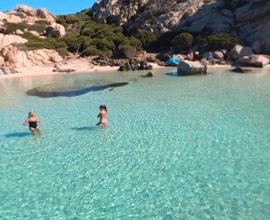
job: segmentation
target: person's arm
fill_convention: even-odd
[[[23,124],[25,126],[27,126],[29,124],[29,120],[27,119],[26,119]]]

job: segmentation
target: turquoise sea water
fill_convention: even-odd
[[[270,215],[270,71],[256,74],[240,74],[218,71],[207,76],[175,77],[164,74],[170,70],[162,70],[152,79],[139,77],[142,73],[107,73],[80,75],[36,77],[0,80],[0,178],[0,219],[151,219],[240,219],[247,220],[251,219],[266,220]],[[116,82],[129,82],[125,86],[92,91],[79,96],[45,98],[25,95],[26,90],[49,84],[51,88],[79,89],[98,84],[108,84]],[[27,129],[21,125],[30,110],[37,113],[41,120],[42,136],[30,136]],[[105,129],[95,127],[99,104],[107,104],[109,126]]]

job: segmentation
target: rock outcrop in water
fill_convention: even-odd
[[[256,53],[270,53],[270,38],[268,37],[270,28],[270,1],[266,0],[211,0],[207,1],[203,0],[181,0],[177,1],[173,0],[122,0],[99,0],[93,7],[92,18],[99,21],[110,23],[123,24],[127,31],[131,33],[137,33],[143,30],[148,30],[152,31],[158,36],[168,31],[184,31],[196,34],[202,34],[207,35],[219,33],[229,33],[238,36],[243,42],[252,47]]]
[[[96,92],[101,91],[106,89],[110,89],[110,92],[113,88],[125,86],[129,84],[128,82],[115,82],[113,83],[106,84],[100,85],[101,84],[95,85],[82,86],[78,85],[79,86],[73,85],[65,85],[59,84],[61,85],[55,84],[45,85],[43,86],[34,88],[27,91],[26,94],[30,96],[35,96],[44,98],[61,97],[71,97],[83,95],[90,92]]]
[[[180,62],[177,68],[177,75],[180,76],[194,75],[198,75],[207,74],[207,66],[202,63],[197,61],[193,62],[189,61],[183,61],[181,62]]]

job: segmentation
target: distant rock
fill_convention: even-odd
[[[168,1],[160,0],[136,0],[132,1],[118,0],[99,0],[93,5],[92,10],[91,17],[95,20],[101,22],[114,23],[118,25],[124,25],[126,29],[131,33],[138,32],[141,30],[147,30],[152,31],[158,36],[162,35],[161,34],[171,30],[178,25],[181,18],[188,17],[194,14],[200,7],[204,5],[204,0],[187,0],[183,1],[167,0]]]
[[[56,69],[53,69],[53,72],[67,73],[75,72],[77,70],[73,69],[67,68],[69,69],[54,68]]]
[[[12,23],[16,23],[16,24],[20,23],[24,23],[30,25],[32,25],[39,21],[43,21],[49,25],[52,26],[54,31],[61,36],[61,37],[65,35],[65,30],[64,26],[61,25],[56,23],[56,18],[45,9],[44,8],[36,10],[28,6],[24,5],[18,5],[14,10],[3,13],[4,12],[0,12],[0,29],[4,29],[7,22]]]
[[[142,76],[143,77],[147,78],[151,78],[155,76],[154,75],[153,72],[149,71],[148,73]]]
[[[213,57],[218,60],[222,60],[220,61],[224,60],[225,57],[223,52],[221,51],[214,51],[213,53]]]
[[[236,45],[231,51],[230,56],[231,54],[231,58],[233,58],[235,60],[239,59],[246,56],[249,56],[253,55],[253,52],[251,48],[249,47],[244,47],[240,45]]]
[[[154,32],[156,36],[160,36],[167,31],[186,32],[197,34],[210,35],[221,33],[228,33],[239,38],[244,44],[252,47],[253,42],[258,41],[260,51],[254,50],[255,53],[270,53],[270,40],[269,36],[270,24],[270,0],[235,0],[231,1],[227,0],[181,0],[177,1],[173,0],[135,0],[131,1],[121,0],[97,0],[92,9],[91,16],[94,20],[101,22],[112,23],[119,25],[123,25],[126,31],[130,33],[138,33],[143,30]]]
[[[236,64],[243,67],[250,67],[263,68],[264,66],[269,64],[269,58],[267,56],[261,55],[253,55],[249,56],[245,56],[237,60]]]
[[[28,67],[55,63],[63,61],[63,58],[54,50],[44,49],[25,51],[20,49],[16,47],[10,46],[11,47],[6,47],[1,50],[0,53],[0,61],[2,60],[3,61],[0,66],[8,68],[13,68]]]
[[[63,26],[59,24],[55,23],[47,27],[46,31],[46,35],[48,35],[55,38],[59,38],[64,36],[65,34],[65,30],[64,26]]]
[[[36,31],[28,31],[26,32],[30,33],[35,36],[39,37],[40,35],[41,34]]]
[[[18,29],[18,30],[15,31],[15,34],[18,35],[22,35],[24,32]]]
[[[196,61],[183,61],[185,62],[180,62],[178,66],[177,73],[179,76],[194,75],[198,75],[207,74],[207,66],[205,65],[200,62]]]
[[[146,63],[148,62],[143,61],[131,60],[131,59],[125,62],[122,62],[119,67],[118,71],[128,71],[145,70],[150,70],[153,68],[152,65]]]
[[[23,44],[27,42],[29,41],[19,36],[15,35],[5,35],[1,33],[0,34],[0,50],[7,46],[17,44]]]
[[[12,68],[1,68],[2,73],[5,75],[13,74],[17,74],[18,72],[16,69]]]
[[[15,9],[17,12],[20,12],[25,14],[29,16],[33,16],[33,17],[37,15],[36,11],[32,8],[28,6],[24,5],[17,5]]]
[[[36,12],[38,17],[44,19],[49,22],[52,23],[56,22],[55,21],[55,17],[49,13],[48,13],[47,9],[43,8],[41,9],[37,9],[37,10]]]

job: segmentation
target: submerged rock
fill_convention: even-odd
[[[27,91],[26,94],[30,96],[36,96],[44,98],[59,97],[70,97],[83,95],[90,92],[95,92],[103,90],[113,88],[120,87],[130,84],[127,82],[118,82],[114,83],[101,85],[94,85],[86,87],[67,86],[61,85],[52,84],[34,88]]]
[[[154,77],[154,76],[153,72],[150,71],[146,74],[141,76],[141,77],[150,78]]]
[[[188,61],[183,61],[185,62],[180,62],[178,66],[177,73],[179,76],[192,75],[198,75],[207,74],[207,67],[206,65],[201,63],[202,62],[194,61],[196,62]]]
[[[53,72],[62,72],[67,73],[74,72],[77,70],[73,69],[67,68],[69,69],[54,68],[56,69],[53,69]]]
[[[233,69],[232,68],[231,72],[240,73],[248,73],[252,72],[252,70],[248,68],[241,67],[237,67]]]

